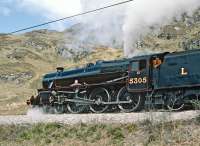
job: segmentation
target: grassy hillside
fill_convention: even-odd
[[[34,91],[41,86],[41,79],[43,74],[54,71],[56,67],[61,66],[67,68],[81,66],[89,62],[94,62],[97,60],[109,60],[123,58],[123,50],[119,49],[109,48],[105,46],[92,44],[90,42],[81,44],[76,38],[80,29],[77,25],[63,32],[59,32],[46,30],[39,30],[17,35],[6,35],[0,34],[0,114],[20,114],[25,112],[26,105],[25,104],[26,99],[36,92]],[[137,49],[142,52],[163,52],[167,51],[170,52],[191,49],[200,48],[200,12],[198,9],[191,18],[184,13],[180,20],[174,20],[174,22],[166,26],[163,26],[160,30],[155,32],[158,28],[152,28],[152,32],[151,32],[135,45]],[[79,50],[76,49],[74,45],[79,45]]]
[[[161,123],[157,124],[147,120],[142,123],[136,124],[109,124],[105,125],[103,124],[93,125],[89,125],[81,124],[72,126],[55,123],[56,124],[47,124],[25,125],[17,125],[0,126],[0,145],[5,146],[18,146],[16,145],[27,146],[25,145],[33,146],[37,145],[38,146],[48,145],[52,146],[89,146],[100,145],[105,146],[109,145],[114,146],[134,146],[132,145],[141,146],[199,146],[200,142],[200,121],[199,117],[190,121],[179,121],[175,122]]]
[[[0,36],[0,100],[0,114],[20,114],[26,110],[22,110],[26,107],[25,102],[31,95],[35,93],[36,89],[41,87],[41,80],[42,76],[46,73],[55,71],[57,66],[62,66],[66,68],[76,67],[81,66],[89,62],[93,62],[97,60],[108,60],[117,59],[122,57],[122,50],[119,49],[107,48],[98,45],[95,49],[80,54],[72,52],[72,50],[68,50],[72,54],[71,57],[64,57],[60,55],[60,50],[67,50],[65,47],[66,35],[63,33],[41,30],[28,33],[22,35],[6,36]]]

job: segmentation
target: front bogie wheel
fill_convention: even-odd
[[[63,104],[56,104],[55,106],[54,104],[55,112],[55,113],[60,114],[65,113],[65,105]]]

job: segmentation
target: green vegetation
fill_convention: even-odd
[[[56,124],[39,124],[35,125],[29,125],[13,126],[15,125],[9,126],[1,126],[0,129],[0,144],[5,146],[6,145],[12,144],[19,145],[25,145],[30,142],[30,145],[46,145],[50,144],[63,145],[67,144],[69,140],[73,143],[70,144],[74,145],[74,143],[79,142],[84,145],[89,144],[93,144],[98,143],[100,144],[105,142],[108,144],[117,144],[121,145],[124,139],[125,139],[123,127],[118,127],[116,124],[115,126],[111,125],[87,125],[83,124],[72,126],[68,125]]]
[[[57,123],[47,124],[23,125],[14,125],[0,126],[0,145],[5,146],[13,146],[17,145],[26,146],[26,145],[33,146],[38,145],[36,146],[52,145],[56,146],[67,145],[68,146],[96,145],[130,146],[134,145],[149,146],[170,146],[174,145],[178,146],[187,145],[194,146],[198,146],[200,142],[200,128],[199,117],[189,121],[182,121],[162,123],[153,123],[148,120],[138,124],[98,124],[88,125],[84,124],[74,125],[66,125]]]

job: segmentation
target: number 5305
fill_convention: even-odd
[[[140,77],[138,78],[130,78],[129,80],[129,84],[142,84],[143,82],[143,84],[147,83],[147,77],[142,77],[144,78]]]

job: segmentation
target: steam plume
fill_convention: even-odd
[[[82,33],[83,34],[81,40],[89,39],[86,41],[90,41],[92,37],[92,41],[96,44],[101,44],[106,46],[115,47],[120,45],[123,44],[123,39],[122,26],[124,22],[125,8],[128,5],[124,4],[126,5],[122,5],[100,11],[96,13],[85,15],[80,19],[80,22],[84,24],[85,27],[83,28]],[[90,0],[81,0],[82,12],[86,11],[91,10],[110,5],[124,1],[125,0],[94,0],[96,1]]]
[[[98,12],[73,19],[74,23],[79,22],[83,25],[79,30],[78,34],[74,35],[75,40],[66,46],[69,48],[76,48],[73,50],[83,50],[83,47],[89,48],[84,44],[94,45],[92,46],[100,45],[104,45],[110,47],[124,48],[124,56],[132,56],[137,55],[137,51],[134,46],[135,43],[148,33],[150,32],[150,27],[155,26],[159,29],[160,27],[169,23],[175,18],[179,18],[182,13],[192,14],[192,11],[200,6],[200,0],[135,0],[135,1],[122,5],[111,8]],[[69,15],[94,9],[120,2],[125,0],[76,0],[70,1],[64,0],[60,0],[60,2],[56,2],[55,0],[16,0],[23,7],[30,9],[30,11],[41,13],[46,17],[50,19],[63,17]],[[66,28],[66,23],[62,24],[63,22],[59,23],[56,23],[57,29],[62,28]]]
[[[174,18],[179,19],[182,14],[186,12],[189,16],[196,9],[200,6],[200,0],[174,0],[176,1],[170,0],[136,0],[125,5],[106,10],[96,14],[92,14],[87,16],[84,16],[81,20],[82,23],[86,24],[87,28],[82,29],[84,30],[81,36],[81,40],[87,40],[85,39],[92,40],[87,36],[92,34],[93,42],[105,45],[112,47],[118,47],[123,45],[124,51],[124,56],[129,57],[139,54],[138,53],[135,47],[135,43],[148,33],[151,31],[151,27],[153,26],[159,29],[161,27],[171,22]],[[97,8],[111,4],[124,1],[122,0],[95,0],[94,2],[91,0],[81,0],[81,5],[83,11]]]
[[[199,7],[200,5],[200,0],[174,0],[176,1],[170,0],[137,0],[133,3],[129,3],[131,4],[127,7],[126,16],[123,27],[124,41],[124,52],[125,56],[132,56],[136,55],[137,51],[135,50],[134,45],[136,42],[138,40],[149,32],[151,26],[157,26],[158,28],[163,25],[165,25],[171,21],[174,17],[178,18],[181,14],[185,12],[189,14],[191,14],[193,10]]]

